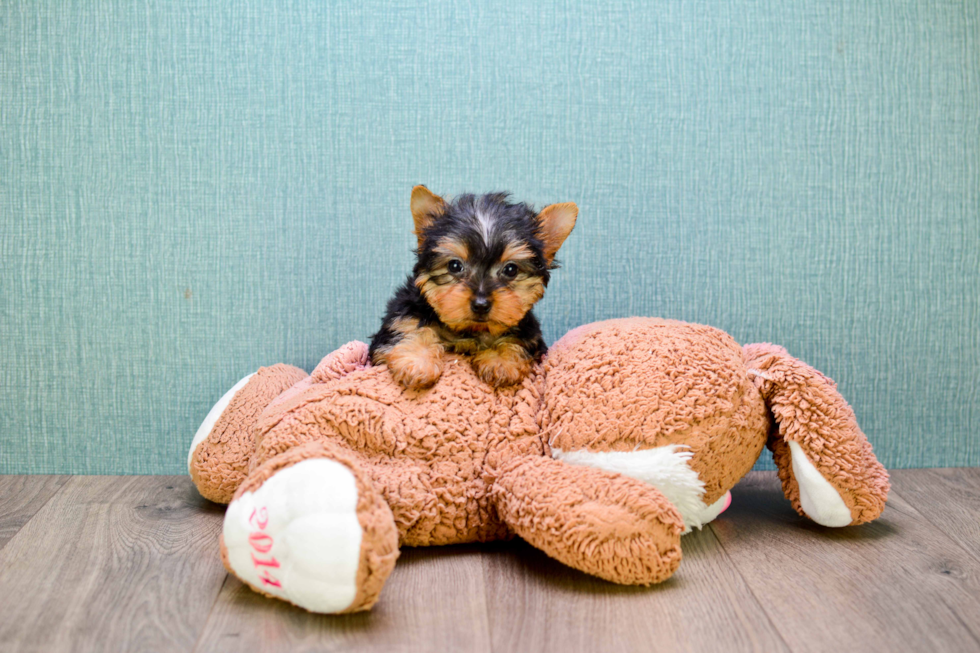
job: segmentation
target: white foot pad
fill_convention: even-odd
[[[809,460],[798,443],[789,440],[793,473],[799,488],[801,507],[808,517],[818,524],[829,527],[841,527],[849,525],[852,521],[851,513],[838,493],[833,487],[820,473]]]
[[[326,459],[307,459],[276,473],[255,492],[247,492],[230,504],[224,520],[223,535],[230,564],[239,578],[256,588],[284,599],[313,612],[336,613],[350,606],[356,595],[356,578],[360,557],[362,533],[356,510],[358,496],[354,476],[345,465]]]

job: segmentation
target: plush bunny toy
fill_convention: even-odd
[[[335,613],[370,609],[397,559],[400,547],[491,541],[517,535],[565,564],[616,583],[648,585],[668,579],[681,563],[680,535],[713,520],[727,505],[730,490],[751,468],[768,441],[786,495],[798,512],[823,525],[838,527],[872,521],[882,512],[889,487],[887,474],[832,381],[773,344],[739,346],[729,335],[710,327],[657,319],[631,318],[590,324],[571,331],[550,349],[543,363],[519,385],[495,389],[482,382],[463,360],[450,358],[436,386],[422,391],[402,390],[385,367],[368,365],[366,344],[354,341],[325,357],[311,375],[284,364],[263,368],[239,382],[214,406],[195,437],[189,455],[189,471],[203,497],[228,505],[220,549],[227,569],[259,592],[316,612]]]

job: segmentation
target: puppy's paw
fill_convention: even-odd
[[[394,379],[402,386],[407,389],[422,389],[430,387],[436,383],[442,374],[442,349],[429,346],[423,346],[418,343],[405,342],[394,347],[389,354],[387,360],[388,367]]]
[[[473,356],[472,363],[474,369],[480,378],[491,386],[501,387],[519,384],[531,371],[532,365],[531,361],[523,351],[508,347],[504,349],[495,348],[482,351]]]

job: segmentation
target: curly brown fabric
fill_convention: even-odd
[[[239,393],[194,458],[195,480],[204,495],[227,501],[235,488],[255,488],[283,467],[309,457],[327,457],[350,467],[358,482],[358,516],[366,537],[358,574],[357,610],[372,606],[397,554],[397,546],[482,542],[519,535],[563,563],[617,583],[648,584],[668,579],[681,561],[680,536],[685,527],[678,510],[655,485],[628,476],[551,459],[552,451],[625,455],[662,447],[684,453],[669,461],[702,485],[705,506],[721,498],[752,466],[769,438],[788,498],[801,510],[786,442],[798,441],[815,467],[840,494],[857,524],[879,515],[888,491],[887,475],[875,458],[848,405],[827,378],[771,344],[740,347],[730,336],[714,328],[661,319],[631,318],[580,326],[555,343],[544,362],[516,387],[493,388],[479,379],[465,359],[447,354],[441,379],[429,390],[402,390],[386,368],[367,365],[365,344],[352,342],[326,357],[310,377],[285,365],[274,373],[261,371]]]
[[[567,334],[550,349],[545,365],[546,391],[541,427],[549,434],[549,445],[562,450],[631,451],[674,444],[684,445],[694,453],[690,464],[705,484],[704,503],[714,503],[751,469],[764,446],[768,417],[764,402],[746,372],[741,347],[727,334],[715,328],[669,320],[630,317],[583,326]]]
[[[503,468],[492,490],[494,499],[502,518],[521,537],[550,556],[570,566],[619,584],[647,585],[664,581],[672,575],[681,561],[680,538],[684,525],[676,509],[653,487],[635,479],[593,468],[568,465],[548,458],[536,457],[514,460]]]
[[[876,519],[883,511],[890,487],[888,473],[873,454],[871,445],[859,427],[852,409],[836,389],[836,384],[817,370],[789,355],[784,348],[766,343],[745,346],[746,365],[759,373],[754,375],[755,381],[775,417],[777,428],[767,443],[773,454],[785,495],[798,513],[806,516],[800,504],[799,488],[793,473],[788,441],[798,442],[809,460],[840,495],[852,516],[852,524],[860,524]]]
[[[254,459],[258,463],[309,442],[329,441],[357,454],[393,510],[403,544],[417,546],[493,540],[508,536],[508,529],[497,516],[485,478],[500,457],[532,453],[540,456],[543,452],[533,409],[537,404],[536,376],[525,380],[523,385],[493,390],[478,378],[462,359],[450,359],[441,378],[431,390],[403,392],[383,366],[358,369],[330,384],[317,384],[282,404],[275,415],[261,421],[256,430],[258,444]]]
[[[286,364],[279,364],[260,368],[235,395],[215,424],[207,438],[199,444],[193,456],[190,472],[193,480],[202,496],[217,503],[228,503],[240,483],[245,479],[254,451],[254,440],[253,427],[266,407],[285,390],[307,376],[303,370]]]

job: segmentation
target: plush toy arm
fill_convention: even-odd
[[[837,527],[868,522],[877,518],[883,510],[889,488],[888,473],[873,454],[871,445],[859,427],[852,409],[837,390],[835,384],[820,372],[791,356],[781,347],[764,343],[747,345],[743,349],[749,373],[770,408],[777,426],[767,445],[772,451],[785,494],[799,513],[822,525]]]
[[[188,455],[189,473],[202,496],[217,503],[228,503],[247,473],[255,444],[254,427],[268,406],[289,387],[303,381],[307,375],[303,370],[289,365],[278,364],[263,368],[244,378],[227,392],[213,407],[193,438]]]
[[[341,378],[351,372],[369,366],[368,353],[369,349],[366,343],[359,341],[351,341],[324,357],[311,374],[312,383],[322,383]]]
[[[680,537],[685,525],[675,507],[655,488],[639,480],[595,468],[570,465],[547,457],[528,457],[510,462],[501,469],[492,488],[492,494],[501,519],[521,537],[550,556],[572,567],[620,584],[648,585],[666,580],[673,574],[681,560]]]

